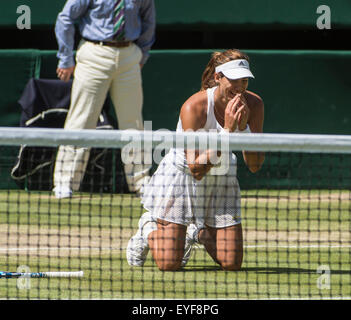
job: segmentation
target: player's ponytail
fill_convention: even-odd
[[[205,90],[212,87],[216,86],[215,79],[214,81],[215,68],[220,65],[235,59],[245,59],[249,62],[249,57],[244,53],[239,50],[235,49],[230,49],[223,52],[214,52],[202,75],[201,90]]]

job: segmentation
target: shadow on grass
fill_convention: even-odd
[[[265,274],[316,274],[318,270],[314,269],[299,268],[277,267],[244,267],[235,272],[245,272]],[[206,271],[222,271],[222,268],[219,266],[189,266],[184,269],[180,270],[183,271],[189,272]],[[351,270],[331,270],[331,275],[335,274],[342,275],[351,275]]]
[[[248,272],[252,272],[268,274],[288,274],[292,273],[297,274],[295,273],[304,274],[316,274],[318,270],[314,269],[299,268],[279,267],[245,267],[247,268],[242,268],[241,271]],[[351,270],[331,270],[331,275],[334,274],[340,274],[338,275],[346,274],[350,274],[351,276]]]
[[[222,268],[219,266],[190,266],[192,265],[188,266],[183,269],[179,270],[180,271],[190,272],[207,271],[222,271]]]

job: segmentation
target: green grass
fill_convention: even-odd
[[[175,298],[182,299],[204,298],[215,299],[251,299],[300,298],[304,299],[351,298],[351,280],[350,191],[336,190],[251,190],[242,192],[242,212],[245,241],[244,261],[241,271],[235,272],[222,271],[211,259],[202,246],[197,247],[185,268],[176,272],[163,272],[158,270],[150,254],[143,268],[132,268],[127,263],[124,250],[129,237],[136,231],[138,219],[143,211],[138,198],[128,195],[101,195],[79,194],[69,200],[57,200],[47,192],[0,191],[0,270],[15,271],[22,265],[28,266],[31,271],[84,270],[85,276],[81,279],[30,279],[30,289],[17,289],[17,279],[0,279],[0,299],[137,299],[144,298],[167,299]],[[316,285],[320,275],[317,270],[320,265],[327,265],[331,271],[330,289],[321,290]]]

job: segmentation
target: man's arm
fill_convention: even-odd
[[[141,8],[140,9],[140,15],[142,22],[142,31],[139,37],[136,41],[136,44],[141,48],[143,55],[141,62],[140,61],[141,66],[144,65],[149,57],[149,52],[152,46],[155,41],[156,15],[154,1],[155,0],[144,0]]]
[[[65,5],[62,11],[58,15],[55,27],[55,31],[56,37],[58,44],[58,51],[57,56],[59,60],[58,68],[61,69],[72,68],[75,64],[73,51],[74,47],[75,26],[74,25],[75,21],[82,17],[88,8],[91,0],[68,0]]]

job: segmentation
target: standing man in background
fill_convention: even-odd
[[[59,60],[57,71],[58,78],[66,82],[74,75],[71,96],[71,102],[64,129],[95,129],[107,94],[110,93],[118,121],[119,129],[132,129],[143,130],[143,122],[142,111],[143,97],[141,69],[149,57],[149,51],[155,40],[155,11],[154,0],[68,0],[57,18],[55,30],[58,46],[58,52],[57,56]],[[72,196],[72,192],[78,190],[85,171],[89,156],[89,149],[70,146],[60,146],[57,156],[54,175],[54,190],[56,198],[68,198]],[[150,165],[136,164],[125,164],[124,168],[129,190],[133,192],[139,192],[141,188],[149,179]],[[74,49],[75,22],[77,22],[82,39],[78,47],[75,64],[73,49]],[[139,158],[135,151],[134,158]]]

